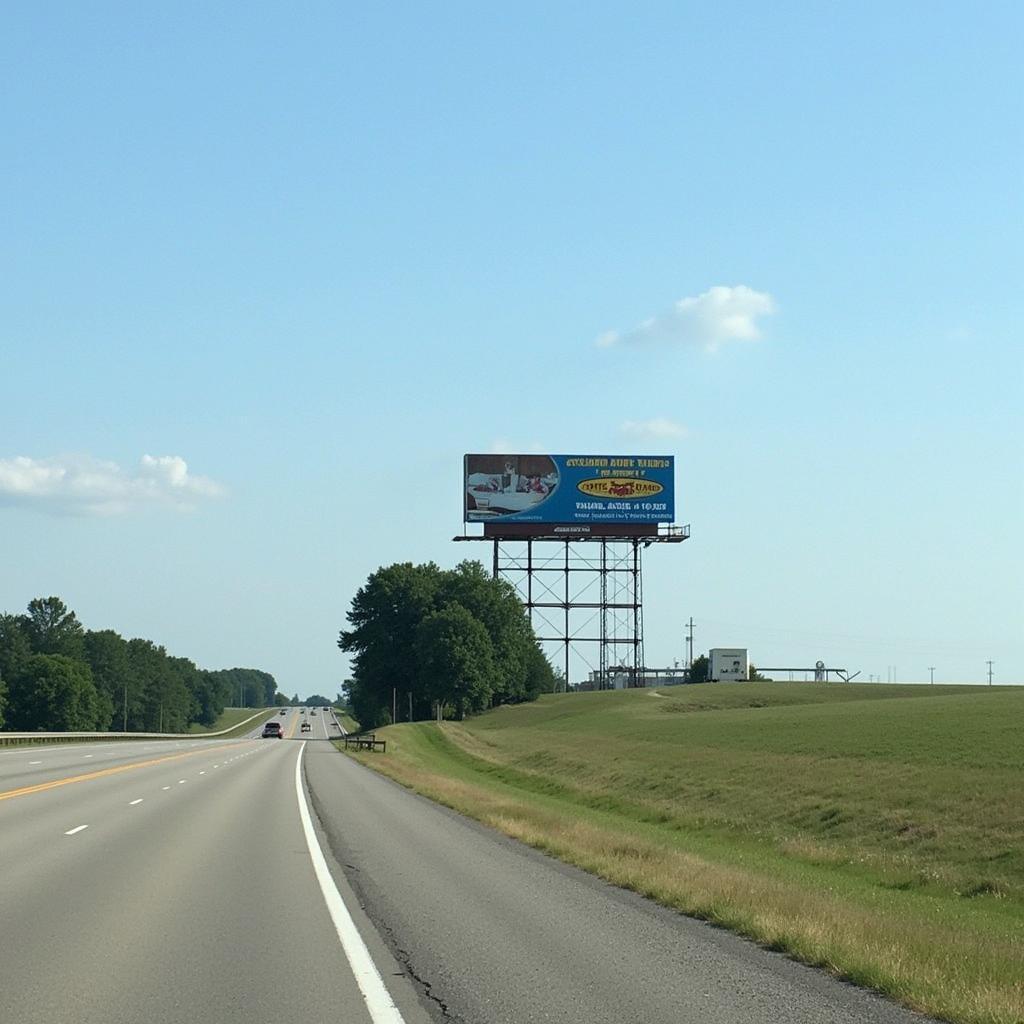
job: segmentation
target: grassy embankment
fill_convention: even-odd
[[[231,738],[245,734],[280,712],[279,708],[260,709],[248,708],[226,708],[217,719],[213,725],[208,727],[195,723],[191,724],[188,730],[189,734],[208,734],[228,730],[223,736],[216,738]]]
[[[499,709],[465,723],[399,725],[383,730],[389,754],[356,756],[402,783],[539,848],[686,913],[707,919],[932,1014],[967,1024],[1021,1024],[1024,1014],[1024,689],[774,683],[550,696],[531,705]]]
[[[338,720],[347,733],[357,733],[359,730],[359,724],[349,715],[336,709],[335,712]]]

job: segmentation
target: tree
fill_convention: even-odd
[[[102,706],[101,728],[120,727],[123,714],[126,688],[132,678],[128,654],[128,643],[114,630],[86,631],[83,642],[85,660],[91,670]]]
[[[269,673],[254,669],[237,668],[219,670],[211,674],[224,683],[229,703],[239,702],[240,707],[265,707],[274,706],[277,684],[273,676]]]
[[[28,638],[24,630],[21,617],[4,613],[0,618],[0,727],[5,723],[4,709],[8,699],[9,689],[24,669],[32,653]]]
[[[493,646],[493,675],[490,682],[494,702],[499,703],[523,701],[527,694],[527,681],[532,662],[533,634],[526,611],[509,582],[494,579],[478,561],[463,561],[451,572],[442,574],[440,594],[442,600],[459,604],[484,626]]]
[[[52,596],[47,598],[36,598],[29,602],[27,615],[23,616],[22,623],[34,654],[59,654],[78,659],[83,658],[83,628],[73,611],[69,610],[60,598]]]
[[[706,655],[701,655],[693,660],[689,672],[689,682],[694,683],[701,683],[708,681],[709,665],[709,661]]]
[[[58,596],[31,600],[26,615],[0,614],[0,726],[7,722],[15,728],[74,728],[97,729],[120,728],[126,717],[129,730],[183,731],[191,721],[214,724],[231,695],[241,688],[250,706],[268,706],[275,700],[277,687],[273,675],[254,669],[234,669],[223,672],[205,672],[188,659],[171,657],[164,648],[144,638],[127,641],[113,630],[87,631]],[[88,725],[64,726],[65,721],[88,722]]]
[[[763,675],[758,671],[753,663],[749,663],[748,668],[748,681],[771,681],[769,678]]]
[[[493,689],[493,681],[497,675],[494,647],[484,625],[465,607],[452,603],[424,618],[417,631],[416,650],[426,684],[425,695],[431,700],[453,705],[460,717],[482,710],[489,704]]]
[[[400,563],[378,569],[357,592],[347,617],[352,628],[339,634],[338,645],[342,650],[353,654],[354,680],[350,693],[354,716],[367,729],[382,723],[385,712],[390,716],[393,688],[400,687],[413,694],[421,709],[429,706],[418,665],[415,646],[417,628],[424,618],[436,609],[441,570],[433,563],[415,566],[410,563]]]
[[[347,617],[351,628],[340,632],[337,646],[353,655],[353,678],[344,682],[343,691],[349,710],[365,729],[390,721],[392,703],[396,695],[405,714],[406,702],[411,700],[413,718],[431,718],[433,701],[440,700],[467,712],[495,703],[529,700],[554,687],[554,677],[546,658],[538,647],[526,612],[509,583],[493,579],[478,562],[467,561],[447,572],[433,564],[400,563],[376,570],[357,594]],[[472,665],[485,665],[484,673]],[[460,629],[465,636],[456,643]]]
[[[539,646],[534,641],[527,649],[525,689],[523,699],[529,701],[535,700],[541,693],[555,692],[558,684],[557,674]]]
[[[11,689],[11,715],[14,728],[21,730],[70,731],[91,731],[103,727],[99,724],[103,709],[88,665],[63,655],[36,655],[31,656]]]

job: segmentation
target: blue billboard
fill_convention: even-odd
[[[526,455],[468,454],[464,456],[464,522],[496,522],[550,524],[654,524],[674,522],[674,456]]]

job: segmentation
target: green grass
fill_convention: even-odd
[[[191,724],[188,730],[189,734],[207,734],[231,729],[223,738],[244,734],[275,715],[279,714],[279,708],[262,709],[246,708],[226,708],[212,726],[207,727],[196,723]],[[263,717],[252,717],[262,715]]]
[[[347,733],[357,733],[359,730],[359,724],[349,715],[338,710],[336,713],[338,720]]]
[[[396,726],[383,731],[389,753],[359,758],[420,791],[561,857],[679,909],[715,921],[933,1014],[973,1024],[1021,1024],[1024,1005],[1024,690],[1001,688],[794,684],[680,686],[656,691],[557,695],[457,724]]]

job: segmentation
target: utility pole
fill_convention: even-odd
[[[393,688],[393,696],[392,723],[397,723],[397,688]]]
[[[123,720],[123,732],[127,732],[127,683],[125,683],[124,690]]]
[[[991,686],[992,685],[993,671],[993,663],[992,659],[987,661],[988,669],[988,685]]]
[[[930,681],[931,685],[934,685],[934,675],[935,667],[929,667],[930,677]]]
[[[686,639],[687,649],[686,668],[689,669],[692,667],[693,655],[692,657],[693,645],[693,632],[694,622],[692,616],[691,616],[688,623],[688,634]]]
[[[411,690],[408,695],[409,699],[409,722],[411,723],[413,720],[413,696]]]

